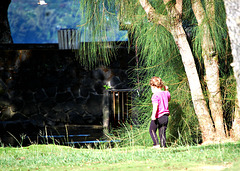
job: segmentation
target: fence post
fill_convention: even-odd
[[[106,90],[104,90],[103,95],[102,105],[103,121],[103,129],[104,133],[108,134],[106,133],[108,133],[109,125],[109,115],[110,111],[109,106],[110,105],[109,102],[109,92]]]
[[[124,123],[130,119],[129,117],[131,116],[131,110],[129,110],[129,107],[132,105],[128,103],[132,103],[132,97],[130,97],[131,99],[129,100],[129,92],[131,92],[130,95],[132,95],[132,89],[113,89],[109,92],[111,92],[112,98],[111,104],[112,108],[112,110],[110,114],[111,115],[110,120],[111,118],[110,123],[112,123],[112,126],[117,127],[121,125],[121,123]]]

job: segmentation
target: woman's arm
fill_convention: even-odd
[[[154,120],[156,120],[156,116],[155,118],[158,106],[158,103],[153,103],[153,107],[151,119]]]
[[[164,86],[165,91],[168,91],[169,87],[168,89],[168,86]],[[168,99],[169,102],[171,99],[171,95]]]

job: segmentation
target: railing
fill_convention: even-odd
[[[110,108],[111,106],[112,108],[110,115],[110,122],[111,126],[115,127],[119,126],[123,123],[128,122],[131,118],[131,113],[132,95],[132,89],[112,89],[111,91],[110,89],[112,100],[112,104],[110,104]]]

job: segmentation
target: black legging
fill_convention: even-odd
[[[162,116],[161,117],[156,119],[157,120],[152,120],[150,124],[149,132],[153,141],[153,145],[159,145],[159,143],[158,138],[156,132],[158,128],[159,130],[160,143],[161,147],[166,147],[166,132],[168,121],[168,115],[164,115]]]

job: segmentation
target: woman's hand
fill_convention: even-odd
[[[151,118],[152,120],[156,120],[155,116],[152,116]]]
[[[165,91],[168,91],[169,87],[168,89],[168,86],[163,87],[165,88]]]

